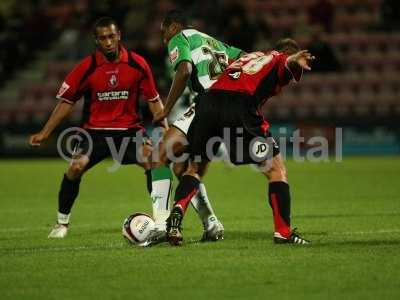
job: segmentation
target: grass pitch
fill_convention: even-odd
[[[111,162],[102,163],[89,172],[82,181],[81,192],[73,210],[69,235],[64,240],[48,240],[47,235],[55,220],[58,188],[66,164],[60,160],[0,161],[0,299],[260,299],[400,299],[400,161],[399,157],[345,158],[342,163],[288,163],[293,203],[292,222],[313,244],[307,247],[272,244],[272,222],[271,211],[266,201],[266,180],[249,167],[231,169],[221,164],[212,165],[205,182],[216,212],[225,225],[225,241],[213,243],[198,243],[202,230],[200,223],[191,208],[184,223],[184,247],[173,248],[165,244],[145,249],[129,246],[121,237],[121,223],[126,216],[137,211],[150,212],[151,203],[146,193],[143,172],[137,167],[127,166],[114,173],[106,172]]]

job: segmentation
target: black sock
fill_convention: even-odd
[[[200,181],[195,177],[188,175],[186,175],[182,177],[178,186],[175,193],[175,202],[174,206],[178,205],[182,208],[183,212],[184,214],[186,210],[189,203],[192,198],[192,197],[196,195],[199,189],[199,187]]]
[[[152,190],[152,178],[151,169],[147,169],[149,170],[145,170],[146,180],[148,193],[151,194]]]
[[[59,193],[58,200],[59,208],[59,212],[65,214],[69,214],[74,203],[76,198],[77,198],[79,192],[80,180],[73,181],[67,178],[68,177],[64,174]]]
[[[289,187],[288,183],[282,182],[273,182],[269,184],[269,203],[273,211],[275,231],[280,233],[285,236],[290,234],[290,214],[291,210],[290,206],[291,202]]]

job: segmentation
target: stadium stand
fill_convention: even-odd
[[[270,47],[274,40],[283,36],[291,36],[298,40],[303,47],[309,47],[320,54],[321,60],[315,64],[316,71],[305,75],[302,84],[292,86],[288,91],[266,105],[265,112],[269,119],[286,121],[299,119],[316,120],[346,120],[356,116],[358,120],[393,119],[400,115],[400,36],[396,22],[389,7],[396,5],[396,1],[374,0],[304,0],[300,6],[298,0],[276,0],[264,1],[250,0],[246,1],[205,1],[200,8],[196,4],[190,5],[194,24],[201,29],[248,50]],[[143,55],[152,63],[160,90],[164,95],[168,92],[169,78],[166,71],[166,56],[160,39],[159,26],[164,12],[174,7],[173,1],[119,1],[117,5],[86,0],[69,2],[57,1],[46,7],[37,8],[38,15],[31,21],[31,16],[21,16],[18,32],[25,33],[25,37],[18,37],[18,48],[25,48],[24,52],[15,52],[12,47],[8,49],[8,54],[3,61],[1,80],[4,84],[0,96],[2,107],[0,111],[0,124],[16,123],[21,124],[43,122],[54,105],[56,92],[63,78],[75,63],[92,49],[90,30],[90,25],[97,16],[109,14],[118,18],[123,31],[125,44]],[[1,42],[15,46],[14,36],[5,34],[7,38]],[[11,23],[2,29],[3,35],[13,28]],[[11,67],[6,63],[17,60],[22,62]],[[78,108],[72,117],[75,122],[80,114]],[[223,13],[228,19],[221,20],[217,15]],[[15,71],[16,77],[8,76]],[[24,31],[30,26],[29,32]]]

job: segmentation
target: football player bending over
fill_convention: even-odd
[[[196,114],[190,126],[188,133],[190,163],[176,190],[174,206],[167,221],[167,237],[171,245],[180,245],[183,239],[181,228],[182,221],[190,200],[198,193],[201,176],[209,162],[213,157],[215,148],[209,142],[212,137],[224,138],[229,135],[230,145],[226,145],[232,162],[236,164],[257,164],[269,182],[268,200],[272,209],[274,225],[274,242],[279,243],[308,244],[310,242],[303,238],[291,227],[290,216],[290,194],[286,169],[279,148],[269,132],[269,124],[264,120],[261,110],[262,105],[270,98],[278,93],[292,80],[299,81],[302,75],[303,69],[310,70],[309,63],[315,58],[306,50],[301,50],[296,42],[290,39],[283,39],[278,42],[274,51],[250,53],[241,57],[228,67],[219,78],[201,98],[196,108]]]

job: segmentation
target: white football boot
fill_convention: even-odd
[[[224,238],[224,228],[221,222],[217,219],[215,215],[211,215],[213,216],[208,217],[207,222],[205,222],[203,235],[201,241],[216,241],[223,240]]]
[[[166,230],[162,230],[157,228],[153,228],[155,229],[151,230],[149,235],[147,239],[143,242],[137,245],[144,247],[147,247],[152,246],[157,244],[162,243],[167,241],[166,232]]]
[[[63,238],[67,235],[68,231],[68,224],[59,224],[57,223],[53,228],[50,233],[49,232],[48,238],[54,239],[54,238],[58,239]]]

